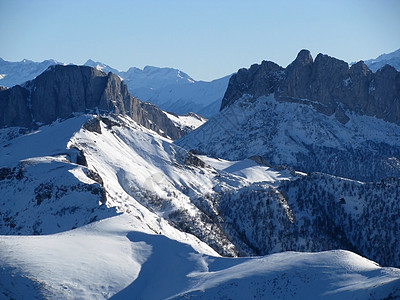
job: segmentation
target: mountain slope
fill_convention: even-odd
[[[158,86],[157,81],[149,80],[150,86],[141,86],[135,82],[135,78],[131,78],[130,90],[132,94],[141,99],[154,103],[162,109],[177,114],[186,114],[190,112],[193,112],[208,118],[216,113],[221,102],[222,97],[228,84],[229,76],[228,76],[208,82],[198,81],[189,82],[189,81],[184,84],[173,83],[163,86]]]
[[[210,298],[248,294],[258,297],[273,296],[300,298],[308,296],[361,297],[369,293],[377,297],[398,296],[398,270],[380,267],[352,253],[338,251],[317,254],[282,253],[267,257],[234,260],[214,258],[218,255],[208,245],[224,255],[263,254],[291,249],[295,250],[343,248],[354,241],[354,249],[389,265],[398,264],[397,258],[387,255],[398,253],[399,245],[391,239],[397,230],[378,215],[384,210],[390,222],[398,211],[396,193],[400,185],[396,180],[373,188],[387,196],[386,207],[372,198],[379,212],[367,213],[366,208],[372,203],[356,201],[354,195],[363,190],[363,184],[353,183],[351,189],[334,190],[339,186],[349,185],[349,180],[327,176],[324,180],[287,170],[277,171],[263,164],[261,158],[232,162],[202,156],[197,158],[126,116],[106,115],[98,116],[82,115],[41,127],[39,131],[11,139],[1,145],[0,154],[3,176],[0,180],[2,195],[11,195],[2,201],[1,233],[10,236],[0,236],[1,285],[4,297],[24,298],[20,291],[29,291],[40,298],[61,295],[66,298],[131,298],[133,294],[152,299],[194,296]],[[330,195],[345,197],[345,209],[359,206],[352,215],[337,211],[344,219],[332,218],[333,206],[342,207]],[[381,230],[379,241],[367,231],[373,228]],[[36,237],[18,237],[9,235],[58,233]],[[299,188],[304,186],[307,181],[318,193],[306,188],[310,195]],[[105,218],[115,215],[115,209],[123,215],[110,219]],[[366,221],[356,228],[359,219]],[[340,237],[332,234],[349,233]],[[93,222],[88,227],[78,227]],[[364,246],[370,241],[371,248]],[[332,188],[327,182],[333,180]],[[350,230],[349,221],[355,229]],[[44,171],[46,175],[36,176]]]
[[[0,237],[0,256],[2,281],[0,281],[1,297],[25,299],[34,295],[38,297],[72,299],[80,298],[103,299],[133,299],[185,299],[192,296],[201,299],[216,299],[227,298],[238,299],[249,298],[262,299],[269,298],[298,299],[328,297],[332,299],[395,298],[399,296],[400,270],[391,268],[382,268],[374,263],[347,251],[336,251],[317,253],[302,253],[286,252],[263,257],[238,259],[234,260],[212,256],[200,248],[195,249],[184,243],[168,239],[161,235],[152,235],[148,229],[134,230],[139,222],[120,216],[98,222],[82,228],[56,235],[33,237]],[[19,289],[10,289],[11,283]]]
[[[399,163],[400,129],[398,125],[380,120],[374,117],[360,116],[349,111],[347,115],[350,119],[344,125],[333,116],[328,117],[307,104],[301,104],[280,102],[275,99],[274,94],[267,97],[262,96],[256,99],[250,96],[245,96],[219,113],[202,126],[177,142],[182,147],[230,160],[244,159],[254,155],[260,155],[273,166],[286,165],[294,169],[305,172],[323,172],[334,175],[366,181],[373,181],[392,176],[398,177],[400,173],[400,167]]]
[[[261,255],[284,251],[321,251],[333,249],[348,249],[374,260],[386,266],[399,266],[400,262],[396,254],[400,247],[400,240],[390,238],[396,235],[396,224],[390,221],[398,217],[399,208],[397,198],[400,191],[400,183],[397,179],[379,184],[363,184],[332,176],[308,175],[284,169],[279,171],[267,166],[261,157],[232,162],[204,156],[197,157],[173,144],[171,140],[162,137],[135,122],[127,116],[105,115],[92,117],[83,115],[58,123],[41,127],[39,132],[21,136],[4,143],[0,153],[3,176],[0,184],[4,197],[1,226],[3,234],[54,232],[71,228],[101,218],[103,209],[107,206],[139,218],[157,233],[164,232],[160,224],[168,223],[182,231],[193,234],[222,255],[228,256]],[[48,176],[30,176],[33,163],[37,170],[47,170]],[[61,224],[51,229],[46,227],[52,217],[51,224]],[[67,212],[71,217],[65,219],[58,211]],[[36,220],[27,220],[28,214],[36,214]],[[385,233],[374,237],[376,228]],[[84,206],[80,207],[77,202],[88,199]],[[70,178],[70,186],[62,183]],[[17,199],[18,205],[8,206]],[[385,211],[385,217],[380,216],[381,211]]]
[[[230,160],[242,159],[255,155],[261,155],[271,165],[285,165],[303,172],[323,172],[334,175],[366,181],[376,181],[386,177],[399,176],[400,172],[399,166],[399,125],[400,73],[389,67],[385,67],[374,74],[361,64],[355,65],[349,69],[346,63],[323,55],[318,55],[314,63],[308,51],[302,50],[295,61],[285,69],[271,62],[264,62],[260,65],[254,65],[249,70],[241,69],[231,79],[223,100],[220,113],[200,128],[176,143],[183,147]],[[383,73],[392,74],[388,77]]]
[[[105,298],[182,299],[190,297],[213,299],[241,297],[299,299],[325,297],[338,298],[397,298],[400,292],[398,268],[383,268],[359,255],[365,256],[384,266],[400,266],[398,230],[400,182],[399,178],[399,124],[385,120],[390,114],[380,118],[368,115],[369,108],[348,105],[328,97],[337,77],[327,83],[319,71],[322,61],[334,69],[343,63],[322,55],[316,64],[303,50],[288,70],[268,62],[233,75],[220,113],[195,131],[174,144],[170,134],[166,134],[165,119],[180,130],[192,125],[193,117],[201,124],[204,119],[194,115],[184,118],[163,112],[150,103],[142,103],[130,95],[118,76],[87,67],[51,67],[44,75],[22,87],[1,91],[0,95],[13,109],[2,116],[6,126],[0,129],[0,285],[2,298],[23,298],[25,293],[40,298]],[[360,63],[353,71],[347,96],[356,91],[359,84],[372,76]],[[23,116],[21,106],[27,109],[31,128],[11,127],[6,118],[12,113]],[[397,75],[388,69],[391,76],[382,78],[373,97],[379,94],[379,87],[395,81]],[[230,259],[217,256],[271,255],[263,257]],[[301,253],[285,251],[324,251],[333,249],[345,249],[318,253]],[[299,97],[323,95],[322,101]],[[355,103],[364,103],[361,92],[355,99]],[[336,176],[343,174],[357,180]],[[16,236],[31,233],[38,236]],[[336,106],[334,115],[328,112]]]

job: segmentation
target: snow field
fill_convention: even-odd
[[[254,298],[308,299],[324,298],[333,299],[365,299],[371,297],[381,298],[389,295],[400,296],[400,270],[391,268],[381,268],[375,263],[350,252],[339,250],[316,253],[285,252],[261,257],[232,259],[206,255],[193,249],[190,245],[169,239],[163,235],[155,235],[138,220],[125,214],[107,219],[70,231],[53,235],[41,236],[0,236],[0,259],[3,276],[12,273],[11,282],[22,289],[15,290],[11,288],[8,281],[0,281],[3,296],[17,297],[21,299],[29,299],[32,292],[49,298],[66,299],[133,299],[179,299],[187,297],[197,297],[201,299],[218,299],[225,297],[236,299]]]

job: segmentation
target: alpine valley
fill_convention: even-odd
[[[268,60],[241,70],[231,76],[207,83],[195,81],[185,73],[174,69],[149,67],[121,72],[103,64],[89,61],[83,66],[56,64],[28,67],[41,72],[14,86],[0,89],[0,299],[334,299],[399,299],[400,293],[400,72],[390,65],[384,65],[373,72],[362,61],[352,65],[327,55],[319,54],[314,59],[308,50],[302,50],[286,69]],[[209,111],[208,120],[188,110],[197,102],[196,112]],[[161,106],[141,101],[140,93],[157,101]],[[10,69],[4,78],[18,77],[15,70]],[[148,79],[155,77],[160,84],[156,90]]]

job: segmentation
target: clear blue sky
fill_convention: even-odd
[[[179,68],[198,80],[209,80],[224,76],[263,60],[271,60],[284,67],[294,59],[301,48],[309,49],[314,57],[321,52],[350,62],[375,57],[383,53],[391,52],[400,48],[400,0],[336,0],[292,1],[286,0],[262,1],[242,0],[238,1],[206,0],[127,0],[123,1],[57,0],[0,0],[0,57],[9,61],[18,61],[25,58],[40,61],[51,58],[68,63],[82,64],[89,58],[103,62],[123,71],[133,66],[142,68],[146,65]]]

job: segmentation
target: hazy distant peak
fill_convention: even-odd
[[[397,69],[399,72],[400,70],[400,49],[399,49],[395,51],[387,54],[386,53],[381,55],[374,59],[370,59],[365,61],[365,64],[374,72],[386,65],[390,65]]]
[[[101,62],[93,61],[92,59],[88,59],[84,65],[92,67],[102,71],[106,73],[111,72],[115,74],[119,75],[120,71],[116,69],[115,69],[108,65]]]
[[[379,60],[386,59],[396,58],[400,57],[400,49],[399,49],[395,51],[387,54],[385,53],[377,57],[375,60]]]

